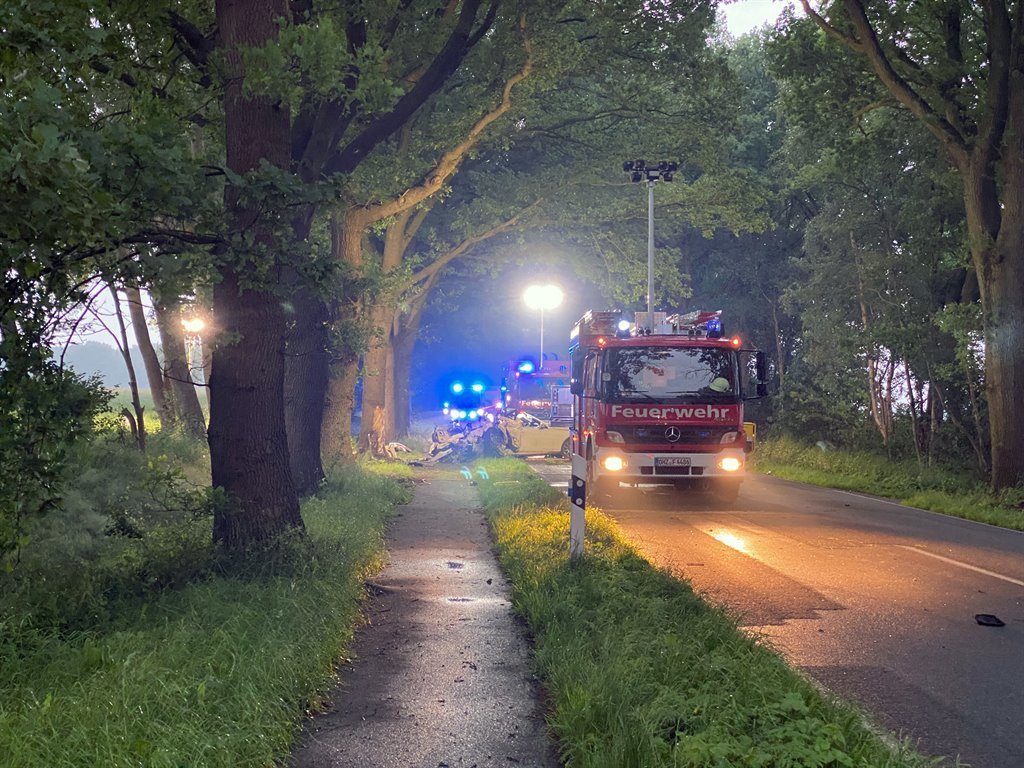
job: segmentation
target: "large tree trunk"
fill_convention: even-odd
[[[395,436],[408,436],[411,426],[411,385],[412,359],[422,319],[423,311],[430,293],[440,273],[436,272],[417,288],[417,293],[409,303],[408,313],[400,319],[393,344],[394,368],[395,382],[394,386],[395,398]]]
[[[316,492],[325,478],[321,455],[321,435],[329,376],[328,337],[328,312],[324,299],[315,288],[304,283],[305,278],[290,269],[289,280],[293,293],[290,303],[291,313],[286,342],[284,403],[288,444],[293,479],[297,493],[302,497]],[[307,208],[294,218],[291,234],[297,244],[308,239],[313,215],[312,208]]]
[[[1024,431],[1021,419],[1021,394],[1024,390],[1024,355],[1022,351],[1024,335],[1024,244],[1020,238],[1001,237],[982,279],[984,293],[987,298],[985,310],[985,384],[991,444],[992,487],[996,490],[1024,485]],[[1004,219],[1001,235],[1013,229],[1020,230],[1022,226],[1009,227]],[[1018,240],[1015,244],[1008,243],[1012,239]]]
[[[327,314],[323,299],[313,290],[304,287],[295,294],[294,304],[301,307],[289,327],[286,349],[285,402],[288,443],[293,478],[297,492],[304,496],[313,493],[319,488],[325,477],[321,456],[321,436],[329,376]]]
[[[129,312],[135,337],[143,360],[151,394],[162,428],[173,429],[177,424],[176,413],[165,395],[164,374],[150,335],[140,290],[134,287],[124,287],[129,308]]]
[[[361,408],[362,417],[358,448],[360,452],[373,451],[374,443],[382,439],[386,443],[394,438],[394,413],[388,395],[389,391],[393,391],[393,375],[391,344],[391,310],[384,306],[376,305],[371,314],[374,333],[370,341],[370,346],[364,356]],[[376,421],[368,416],[376,413],[379,408],[382,414]]]
[[[330,366],[330,379],[325,400],[321,442],[322,461],[329,467],[352,459],[352,423],[355,405],[355,387],[359,374],[359,345],[356,338],[363,321],[361,296],[335,296],[333,307],[335,321],[341,330],[339,343],[343,347],[333,350],[333,359]],[[363,229],[344,217],[331,217],[332,253],[334,260],[349,266],[357,276],[362,271]]]
[[[213,540],[231,552],[267,543],[289,530],[303,528],[290,468],[284,411],[285,319],[279,298],[269,290],[244,285],[250,279],[236,271],[243,267],[226,255],[214,293],[215,314],[221,330],[214,354],[209,438],[213,486],[223,488],[232,502],[214,511]],[[260,46],[277,37],[280,19],[289,17],[288,0],[216,0],[216,16],[225,58],[226,78],[224,104],[227,165],[236,174],[247,174],[263,161],[287,169],[290,156],[290,119],[287,109],[267,97],[243,95],[244,69],[239,48]],[[252,256],[260,261],[276,251],[272,223],[267,221],[258,201],[242,200],[239,190],[230,184],[225,191],[225,207],[231,232],[247,232],[262,249]],[[272,265],[270,275],[279,274],[279,269]]]
[[[205,419],[191,375],[189,362],[186,357],[185,344],[181,323],[180,305],[175,301],[169,305],[159,302],[155,305],[156,315],[163,356],[163,373],[173,392],[173,406],[176,410],[177,419],[188,435],[197,439],[206,439]]]
[[[419,323],[418,319],[413,327],[406,326],[402,328],[393,342],[394,372],[394,428],[396,437],[402,437],[409,434],[411,427],[411,377],[413,353],[418,334]]]
[[[355,387],[359,374],[358,359],[352,359],[332,365],[327,397],[326,396],[321,442],[321,448],[324,464],[329,468],[351,461],[354,457],[352,427],[352,419],[355,406]]]
[[[991,166],[972,163],[969,169],[963,169],[969,242],[980,289],[985,335],[985,387],[988,410],[991,459],[991,486],[996,490],[1024,485],[1024,430],[1020,429],[1022,404],[1019,392],[1024,391],[1024,355],[1021,341],[1024,337],[1024,179],[1024,159],[1007,157],[1003,200],[1001,204]],[[1024,152],[1024,139],[1017,138],[1016,152]],[[1024,119],[1018,128],[1024,130]],[[1011,148],[1015,141],[1006,142]]]

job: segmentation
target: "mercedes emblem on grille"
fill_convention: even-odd
[[[678,427],[674,426],[669,426],[665,431],[665,437],[668,442],[674,443],[678,442],[681,437],[681,431]]]

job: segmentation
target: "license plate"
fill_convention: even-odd
[[[654,462],[656,467],[670,467],[691,466],[691,458],[687,456],[688,457],[655,457]]]

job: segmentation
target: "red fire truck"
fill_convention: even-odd
[[[720,312],[693,312],[682,315],[636,313],[636,322],[630,323],[620,311],[588,311],[573,328],[570,339],[571,390],[574,396],[573,451],[587,460],[587,496],[600,497],[614,493],[622,485],[670,484],[680,488],[711,490],[727,501],[734,500],[745,472],[746,454],[751,446],[744,428],[743,402],[767,395],[765,353],[742,349],[739,337],[724,337]]]

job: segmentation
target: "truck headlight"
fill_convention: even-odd
[[[604,468],[609,471],[619,471],[624,469],[625,463],[621,456],[609,456],[604,459],[603,464]]]
[[[731,444],[736,442],[738,436],[738,432],[734,431],[730,431],[723,434],[719,444]]]
[[[726,472],[735,472],[742,468],[743,464],[741,460],[733,456],[725,456],[718,461],[718,467]]]
[[[624,444],[624,439],[621,433],[617,431],[607,430],[606,433],[606,438],[611,442],[617,443]]]

